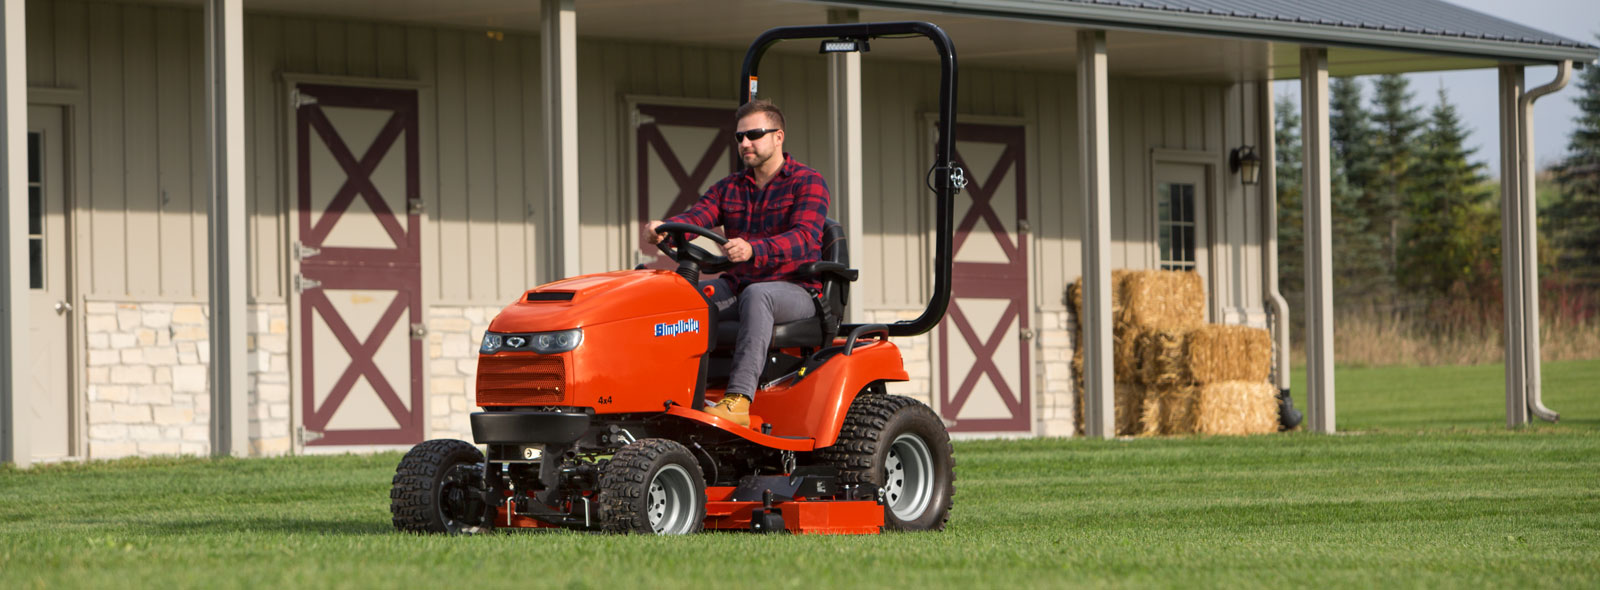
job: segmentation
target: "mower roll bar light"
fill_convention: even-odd
[[[841,39],[826,40],[822,42],[818,52],[823,54],[838,53],[867,52],[871,50],[867,39],[851,39],[839,38]]]
[[[951,290],[953,226],[953,196],[959,188],[954,181],[956,166],[952,164],[955,119],[956,57],[953,45],[943,30],[932,23],[912,21],[895,22],[836,24],[774,28],[762,33],[750,46],[744,59],[739,85],[741,106],[756,96],[759,63],[766,50],[781,40],[824,39],[822,49],[825,54],[831,43],[842,41],[860,41],[862,51],[867,50],[867,40],[877,37],[921,36],[929,39],[940,56],[940,71],[938,137],[935,143],[932,182],[936,197],[935,279],[931,298],[922,314],[913,320],[896,322],[886,325],[890,337],[916,336],[929,332],[942,320],[948,308]],[[841,334],[855,331],[861,324],[847,324],[840,327]]]

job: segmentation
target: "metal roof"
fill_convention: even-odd
[[[1157,30],[1319,44],[1430,52],[1501,59],[1549,62],[1568,60],[1590,63],[1600,56],[1600,48],[1438,0],[822,0],[832,4],[912,9],[987,16],[1052,20],[1114,29]]]

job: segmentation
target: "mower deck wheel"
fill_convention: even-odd
[[[418,444],[407,453],[397,467],[391,490],[391,512],[395,527],[401,531],[428,533],[473,534],[492,531],[492,525],[485,516],[487,510],[481,498],[482,491],[474,482],[476,472],[481,473],[486,458],[477,447],[464,441],[452,439],[435,439]]]
[[[703,473],[697,459],[682,444],[666,439],[642,439],[623,447],[601,468],[599,501],[603,529],[608,532],[670,535],[689,534],[701,530],[705,516],[705,483]]]

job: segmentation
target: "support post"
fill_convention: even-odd
[[[27,148],[27,101],[25,0],[5,0],[0,19],[0,47],[4,54],[0,56],[0,94],[4,104],[0,128],[4,131],[0,144],[0,178],[5,196],[5,204],[0,209],[0,463],[11,463],[20,468],[28,467],[33,459],[28,421],[34,390],[28,385],[27,368],[29,353],[27,310],[29,291]]]
[[[1517,107],[1523,92],[1523,66],[1502,64],[1499,69],[1499,116],[1501,164],[1501,253],[1504,314],[1506,419],[1507,427],[1514,428],[1527,424],[1529,420],[1525,384],[1523,313],[1521,281],[1523,256],[1520,250],[1523,244],[1521,210],[1518,205],[1521,182],[1520,149],[1521,121],[1517,114]]]
[[[856,52],[832,54],[829,58],[829,109],[831,129],[833,184],[831,209],[845,228],[847,241],[858,252],[864,252],[864,211],[862,190],[863,142],[861,111],[861,54]],[[859,23],[859,12],[854,9],[829,9],[827,15],[829,24]],[[860,317],[862,305],[849,307],[844,321],[858,323],[863,321]],[[863,283],[852,285],[857,301],[864,301]]]
[[[242,0],[207,0],[205,5],[207,146],[209,210],[208,221],[208,294],[210,306],[209,349],[209,391],[211,399],[210,427],[212,454],[218,456],[243,456],[249,453],[247,410],[248,400],[246,342],[246,273],[244,77]]]
[[[577,37],[575,0],[541,0],[541,31],[543,110],[546,140],[545,148],[548,213],[544,229],[549,255],[544,257],[548,264],[544,279],[553,280],[575,275],[580,273],[579,222],[578,114],[576,42]]]
[[[1115,435],[1112,339],[1110,245],[1110,165],[1106,35],[1103,30],[1079,30],[1077,36],[1078,73],[1078,113],[1085,228],[1082,255],[1083,278],[1083,333],[1078,341],[1085,347],[1084,403],[1085,432],[1088,437],[1110,438]]]
[[[1319,47],[1302,47],[1300,54],[1303,142],[1304,194],[1303,192],[1306,289],[1307,416],[1310,431],[1332,434],[1336,429],[1335,409],[1331,205],[1331,149],[1329,129],[1327,51]]]

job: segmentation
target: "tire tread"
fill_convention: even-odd
[[[475,445],[457,439],[436,439],[426,441],[415,446],[405,455],[397,467],[390,492],[392,521],[395,527],[401,531],[424,533],[440,533],[449,532],[437,518],[439,509],[433,487],[441,472],[461,462],[453,459],[462,453],[474,458],[470,462],[482,462],[484,458],[481,452]]]

